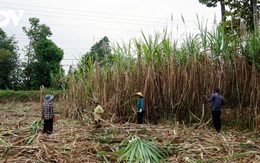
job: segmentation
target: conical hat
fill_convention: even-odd
[[[48,94],[45,96],[45,100],[48,102],[49,102],[55,97],[52,95]]]
[[[144,97],[141,92],[137,92],[137,93],[134,94],[137,95]]]

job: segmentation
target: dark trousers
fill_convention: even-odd
[[[45,120],[44,118],[44,124],[43,133],[51,134],[53,131],[53,118],[52,118],[48,120]]]
[[[221,126],[221,118],[220,120],[221,115],[221,111],[212,111],[212,117],[214,126],[217,132],[220,132]]]
[[[137,120],[138,124],[142,124],[143,114],[143,112],[139,113],[138,111],[137,116]]]

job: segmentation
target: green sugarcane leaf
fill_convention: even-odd
[[[36,134],[30,136],[24,141],[28,144],[30,144],[34,139],[36,135]]]
[[[4,145],[8,145],[8,144],[4,139],[0,138],[0,143]]]
[[[137,146],[135,143],[133,146],[133,149],[131,151],[130,158],[130,162],[132,162],[133,161],[136,154],[136,150]]]

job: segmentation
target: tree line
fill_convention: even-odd
[[[219,2],[221,9],[221,23],[223,27],[224,27],[226,31],[225,32],[230,35],[241,35],[241,31],[243,33],[244,28],[243,25],[247,26],[246,27],[245,31],[250,33],[255,32],[258,36],[259,32],[259,11],[260,1],[258,0],[199,0],[199,2],[207,6],[208,7],[216,7]]]
[[[19,47],[17,45],[18,41],[15,40],[15,36],[8,36],[0,27],[0,89],[4,90],[8,89],[13,90],[38,90],[40,85],[44,85],[45,87],[57,89],[61,88],[61,84],[60,79],[65,77],[65,72],[62,67],[61,62],[64,56],[64,51],[54,43],[51,39],[52,33],[50,27],[45,24],[40,24],[40,19],[36,18],[29,18],[30,27],[22,27],[22,28],[29,40],[29,44],[25,47],[26,51],[25,58],[26,56],[26,61],[20,61]],[[93,62],[98,58],[102,60],[105,54],[110,54],[111,50],[109,43],[109,39],[105,35],[105,37],[91,47],[91,51],[82,56],[80,64],[82,65],[86,59],[90,57],[94,59]],[[77,69],[70,67],[69,74],[76,72]]]

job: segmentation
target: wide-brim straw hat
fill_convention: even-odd
[[[45,100],[48,102],[49,102],[55,97],[52,95],[48,94],[45,96]]]
[[[141,92],[137,92],[137,93],[134,94],[140,96],[144,97]]]

